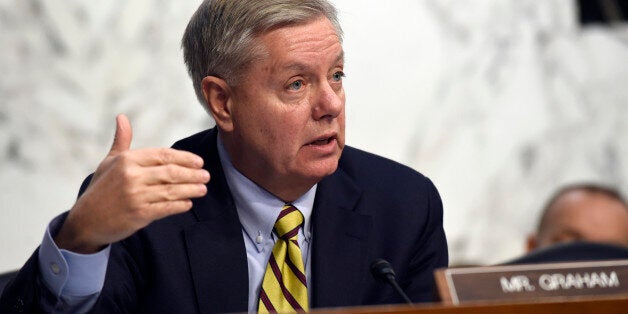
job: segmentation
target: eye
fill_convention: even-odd
[[[345,76],[344,72],[340,71],[336,72],[335,72],[332,77],[334,81],[341,81],[344,76],[345,78]]]
[[[296,81],[295,81],[290,84],[289,84],[288,88],[292,90],[299,90],[303,87],[303,83],[304,84],[302,80],[298,80]]]

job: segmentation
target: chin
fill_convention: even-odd
[[[334,162],[327,162],[323,164],[317,164],[313,167],[310,167],[308,171],[303,175],[311,180],[317,182],[328,176],[332,174],[336,171],[338,164],[337,160]]]

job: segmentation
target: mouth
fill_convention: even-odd
[[[317,146],[321,146],[326,145],[330,143],[336,139],[336,135],[330,135],[332,136],[327,136],[321,137],[307,144],[308,145]]]

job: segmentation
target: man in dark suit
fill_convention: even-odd
[[[198,98],[215,120],[217,127],[176,142],[173,148],[129,150],[132,137],[130,122],[124,115],[118,115],[116,135],[110,152],[83,187],[74,208],[52,221],[41,246],[2,295],[0,311],[96,312],[197,313],[247,311],[300,311],[312,308],[403,302],[390,287],[377,281],[368,274],[371,262],[379,258],[388,259],[396,271],[401,286],[413,302],[430,301],[433,290],[432,270],[447,265],[447,247],[442,224],[442,204],[436,189],[429,179],[403,165],[344,145],[345,107],[342,36],[335,9],[327,1],[272,0],[204,1],[189,23],[183,38],[184,55]],[[284,234],[279,224],[288,214],[297,226]]]

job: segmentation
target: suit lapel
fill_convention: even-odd
[[[248,271],[246,255],[239,224],[233,227],[233,220],[227,218],[226,214],[212,220],[201,222],[185,230],[186,244],[200,313],[227,312],[242,312],[248,309]],[[237,249],[233,247],[242,247]]]
[[[361,292],[364,286],[364,282],[368,275],[367,243],[371,226],[371,216],[356,212],[355,208],[362,192],[340,168],[331,176],[326,178],[319,183],[312,217],[313,221],[312,274],[312,307],[342,306],[359,304]]]
[[[186,249],[188,254],[193,281],[200,313],[231,312],[245,312],[248,308],[248,268],[245,244],[243,240],[241,225],[218,157],[216,145],[216,136],[214,130],[200,146],[206,147],[205,154],[193,151],[204,158],[206,167],[212,177],[208,187],[208,192],[205,197],[194,200],[193,214],[198,218],[199,222],[186,228],[185,232]]]
[[[200,313],[221,312],[245,312],[248,308],[248,268],[246,250],[242,236],[242,228],[227,184],[220,164],[216,146],[216,131],[213,130],[197,145],[189,150],[203,157],[206,166],[212,176],[206,197],[194,200],[193,212],[199,222],[185,229],[185,240],[199,309]],[[339,168],[334,174],[324,179],[319,183],[312,216],[313,230],[312,257],[312,307],[342,306],[360,304],[362,292],[368,275],[367,245],[371,226],[371,216],[356,211],[356,207],[361,196],[362,192],[348,176]]]

